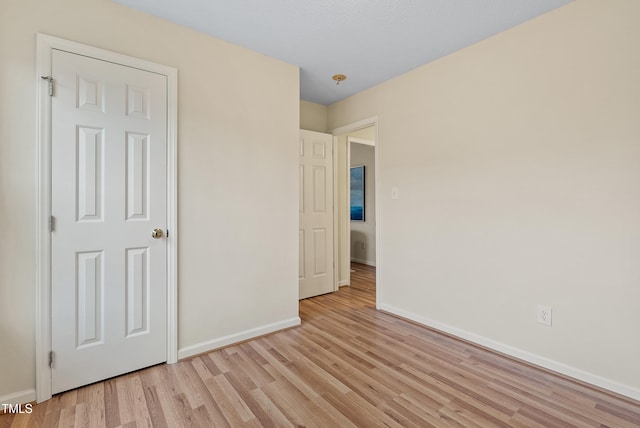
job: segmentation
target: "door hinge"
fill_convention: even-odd
[[[52,96],[54,95],[54,80],[52,76],[41,76],[42,79],[48,81],[49,89],[49,95]]]
[[[50,351],[48,355],[48,364],[49,368],[51,368],[53,367],[54,357],[54,352],[52,351]]]
[[[53,232],[55,229],[55,218],[54,216],[50,216],[49,225],[50,232]]]

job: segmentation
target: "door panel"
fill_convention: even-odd
[[[102,197],[104,193],[102,175],[104,158],[103,145],[104,131],[103,129],[83,127],[78,127],[78,152],[76,168],[78,172],[76,180],[76,190],[78,194],[77,213],[77,220],[81,221],[102,220]]]
[[[102,297],[104,284],[103,277],[103,251],[97,252],[86,252],[77,254],[76,263],[76,270],[77,286],[75,299],[76,303],[77,319],[76,324],[77,348],[100,342],[103,340],[102,316],[104,312],[103,301]]]
[[[127,214],[127,220],[138,219],[146,219],[148,210],[147,203],[147,197],[149,188],[148,165],[150,161],[149,156],[149,134],[127,133],[127,152],[126,161],[127,175],[126,192]]]
[[[299,243],[299,298],[306,298],[334,291],[333,242],[333,137],[328,134],[302,130],[300,142],[301,163],[300,168],[300,220]]]
[[[127,249],[126,280],[126,295],[127,337],[134,334],[148,333],[148,326],[146,316],[149,312],[147,297],[149,293],[148,270],[149,272],[148,259],[148,248],[138,248],[136,249]]]
[[[57,90],[52,100],[52,214],[57,222],[51,237],[52,253],[52,348],[56,356],[52,372],[52,392],[56,393],[166,361],[167,313],[167,247],[165,239],[153,239],[150,232],[155,228],[166,230],[167,83],[165,76],[54,49],[52,56],[52,71]]]
[[[313,250],[314,258],[313,262],[314,268],[314,274],[316,277],[327,274],[328,268],[327,252],[328,242],[327,244],[328,237],[326,228],[317,228],[313,230]]]
[[[313,166],[313,189],[310,190],[313,192],[313,199],[314,203],[313,208],[314,214],[327,214],[327,194],[326,196],[327,188],[327,179],[326,168],[323,166]]]

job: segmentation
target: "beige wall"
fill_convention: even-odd
[[[346,134],[351,137],[358,138],[370,141],[375,142],[376,137],[375,134],[375,128],[374,126],[371,126]]]
[[[300,100],[300,128],[302,129],[325,133],[327,133],[328,107],[323,105],[303,100]]]
[[[179,348],[184,349],[213,344],[223,337],[297,318],[297,245],[299,89],[297,68],[105,0],[3,0],[0,5],[0,270],[0,398],[34,389],[35,251],[35,143],[36,117],[35,34],[41,32],[176,67],[179,73],[178,173],[179,195]]]
[[[640,54],[640,2],[633,0],[580,0],[329,107],[330,129],[377,115],[379,128],[381,231],[379,279],[382,307],[564,372],[640,398],[640,334]],[[536,324],[536,306],[541,303],[553,306],[553,327]],[[391,188],[399,188],[399,199],[391,200]]]

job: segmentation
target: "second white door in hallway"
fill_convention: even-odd
[[[335,291],[334,276],[334,208],[333,159],[333,135],[303,130],[300,136],[300,189],[299,202],[300,206],[299,241],[299,299],[306,298]]]

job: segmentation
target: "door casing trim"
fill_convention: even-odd
[[[36,378],[36,401],[41,402],[50,399],[52,395],[51,370],[48,363],[48,358],[51,347],[51,240],[49,228],[51,209],[51,101],[47,82],[40,76],[50,76],[52,71],[51,59],[53,50],[60,50],[147,71],[166,76],[167,80],[167,227],[170,232],[170,237],[167,241],[167,363],[177,363],[178,350],[177,333],[177,259],[178,253],[177,188],[177,69],[121,54],[44,34],[37,33],[36,96],[37,133],[36,138],[36,328],[35,336]]]

